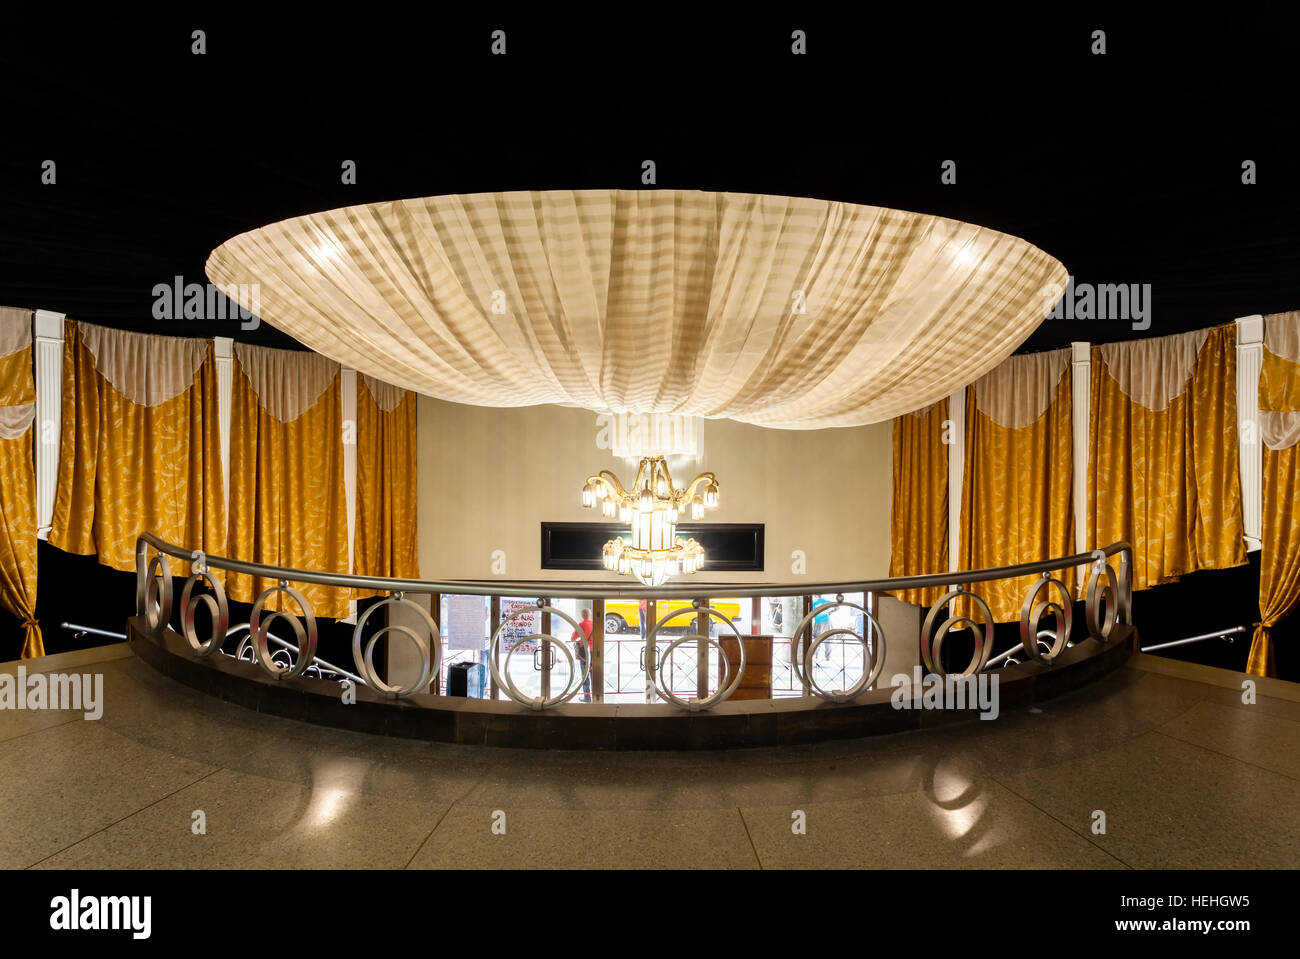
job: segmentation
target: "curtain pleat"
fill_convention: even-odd
[[[905,414],[896,418],[893,425],[893,471],[890,578],[945,572],[948,568],[948,445],[944,443],[944,422],[948,419],[949,400],[944,399],[919,414]],[[892,594],[902,601],[927,606],[932,604],[944,593],[939,587],[897,591]]]
[[[0,359],[0,409],[16,411],[15,421],[28,423],[19,435],[0,439],[0,605],[22,619],[24,635],[20,658],[27,659],[44,655],[43,638],[35,614],[37,594],[37,534],[33,439],[30,413],[36,399],[31,344],[31,315],[29,311],[0,307],[0,337],[8,347],[23,345]]]
[[[356,530],[354,542],[354,570],[357,574],[398,578],[418,578],[417,532],[416,415],[417,396],[404,390],[394,407],[387,409],[377,401],[368,377],[359,376],[357,391],[357,483]],[[357,590],[357,598],[377,594],[373,591]]]
[[[136,536],[151,531],[166,541],[220,556],[226,550],[225,511],[217,413],[217,379],[211,342],[189,388],[154,406],[131,402],[98,371],[94,355],[83,342],[80,324],[69,320],[65,327],[61,445],[57,492],[49,543],[71,553],[96,555],[101,563],[119,570],[134,572]],[[172,339],[105,329],[102,333],[119,339],[118,346],[148,355],[148,339]],[[148,362],[135,364],[142,377],[148,376]],[[188,576],[188,564],[181,564],[179,571]]]
[[[1232,324],[1211,329],[1197,356],[1187,387],[1161,410],[1149,409],[1127,396],[1108,368],[1101,347],[1092,348],[1092,368],[1089,477],[1086,519],[1090,549],[1125,539],[1135,547],[1133,585],[1136,590],[1171,581],[1196,570],[1228,568],[1246,563],[1238,455],[1235,330]],[[1143,350],[1159,347],[1146,340]]]
[[[293,420],[283,423],[265,409],[244,370],[240,355],[279,365],[279,374],[266,380],[285,390],[292,383],[309,384],[322,358],[298,351],[240,347],[234,361],[231,408],[230,556],[240,560],[314,571],[346,573],[348,569],[347,517],[344,482],[340,390],[337,369],[327,388]],[[291,582],[305,597],[316,615],[340,620],[348,615],[350,590]],[[250,603],[278,581],[232,573],[227,578],[230,598]],[[267,608],[298,611],[279,593]]]
[[[1016,564],[1067,555],[1073,552],[1072,487],[1071,377],[1067,362],[1045,412],[1030,424],[1016,429],[998,423],[979,408],[975,395],[968,395],[965,458],[963,468],[960,569],[974,570]],[[1026,593],[1039,576],[973,584],[971,589],[987,602],[996,622],[1018,621]],[[1073,591],[1073,569],[1052,574]],[[1060,602],[1058,590],[1038,595],[1039,602]],[[994,388],[994,384],[976,383],[971,391]],[[1022,358],[1014,357],[1007,362],[1013,367]],[[1013,381],[999,385],[1014,389]]]

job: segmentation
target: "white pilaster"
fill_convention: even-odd
[[[948,536],[949,572],[958,571],[960,546],[960,526],[965,444],[965,419],[966,387],[953,392],[949,399],[949,416],[952,442],[949,447],[948,472]]]
[[[34,319],[34,352],[36,399],[35,423],[37,428],[36,441],[37,533],[39,539],[48,539],[57,489],[61,432],[62,371],[64,346],[64,314],[37,309]]]
[[[229,514],[230,443],[231,431],[231,411],[233,378],[233,339],[226,337],[214,337],[214,354],[217,377],[218,399],[218,420],[221,462],[227,517]]]
[[[356,521],[357,443],[357,372],[344,366],[340,373],[344,480],[347,520],[348,572],[354,572],[354,537]],[[356,602],[352,601],[349,608],[348,622],[354,622],[357,614]]]
[[[1087,342],[1073,342],[1071,346],[1072,426],[1072,475],[1073,483],[1072,492],[1075,550],[1080,553],[1087,550],[1088,517],[1087,512],[1090,412],[1091,366],[1091,344]]]
[[[1244,530],[1247,551],[1255,551],[1261,548],[1262,524],[1262,442],[1259,431],[1258,387],[1261,369],[1264,333],[1264,317],[1256,314],[1236,319],[1237,333],[1237,395],[1240,475],[1241,481]]]

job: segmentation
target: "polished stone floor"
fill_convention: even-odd
[[[1260,681],[1258,703],[1242,704],[1242,675],[1143,656],[1083,692],[986,722],[824,745],[708,753],[589,753],[501,750],[393,740],[310,726],[224,704],[164,679],[119,646],[73,654],[42,669],[104,674],[105,713],[98,722],[67,712],[0,711],[0,868],[1001,868],[1268,868],[1300,866],[1300,689],[1284,682]]]

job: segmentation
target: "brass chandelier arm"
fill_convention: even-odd
[[[593,485],[600,483],[604,483],[616,491],[617,496],[621,499],[629,497],[631,495],[622,485],[618,477],[610,471],[602,470],[597,474],[587,478],[586,483]]]
[[[695,477],[692,481],[680,494],[682,503],[690,503],[694,497],[696,489],[702,484],[716,483],[716,477],[714,473],[710,472],[704,472]]]

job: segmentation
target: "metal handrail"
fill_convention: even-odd
[[[1095,563],[1099,555],[1107,558],[1122,553],[1131,556],[1132,548],[1127,542],[1118,542],[1100,549],[1051,560],[982,570],[919,575],[879,580],[789,584],[773,583],[750,586],[739,584],[693,582],[689,585],[635,587],[619,581],[587,585],[571,581],[469,580],[416,580],[311,571],[260,564],[203,554],[167,542],[150,533],[141,533],[137,540],[137,569],[142,583],[147,567],[147,546],[180,560],[193,561],[199,554],[207,567],[279,581],[310,583],[331,587],[370,589],[388,592],[419,592],[475,595],[562,596],[568,598],[691,599],[724,590],[727,597],[754,597],[833,594],[856,592],[887,592],[925,588],[939,588],[1027,576]]]
[[[1248,633],[1246,626],[1237,626],[1182,639],[1145,647],[1142,647],[1140,651],[1144,653],[1203,641],[1218,638],[1227,639],[1232,636]]]
[[[361,685],[366,685],[365,680],[353,673],[336,666],[319,656],[313,656],[313,663],[324,669],[346,678]],[[297,655],[301,652],[298,647],[268,631],[267,630],[267,639],[274,642],[283,648]],[[249,623],[243,623],[230,627],[226,633],[226,639],[240,631],[251,631]],[[238,645],[234,658],[239,658],[239,654],[248,640],[247,638]]]

